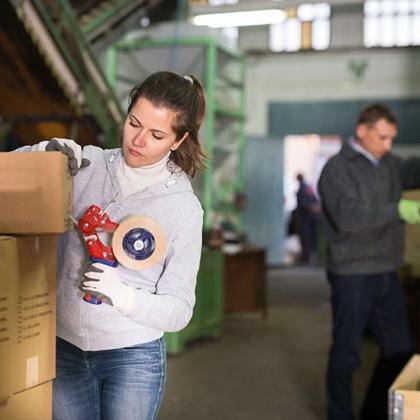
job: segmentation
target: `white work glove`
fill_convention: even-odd
[[[84,280],[80,286],[83,291],[91,293],[95,295],[99,294],[108,297],[111,301],[114,307],[125,313],[129,313],[135,307],[135,291],[132,287],[128,286],[121,281],[117,269],[102,263],[92,263],[88,270],[92,270],[85,273],[84,276],[89,280]]]
[[[69,169],[71,175],[74,176],[77,174],[80,169],[86,167],[90,165],[90,161],[86,158],[82,158],[82,150],[81,146],[71,139],[54,138],[50,140],[43,141],[36,145],[32,147],[32,151],[59,151],[63,153],[68,157]]]

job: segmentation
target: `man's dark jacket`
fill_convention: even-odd
[[[405,161],[390,153],[386,154],[376,166],[363,155],[355,150],[346,142],[338,154],[329,160],[322,171],[318,186],[323,210],[323,218],[328,247],[327,254],[327,269],[332,272],[342,274],[361,274],[384,273],[396,270],[401,265],[404,245],[404,224],[399,220],[398,205],[402,190],[420,188],[420,158],[412,158]]]

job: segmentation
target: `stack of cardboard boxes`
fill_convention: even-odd
[[[52,380],[55,376],[56,314],[56,235],[70,229],[69,213],[72,205],[72,182],[67,166],[67,159],[63,154],[56,152],[34,152],[32,153],[0,153],[0,419],[9,420],[47,420],[52,418]]]
[[[414,343],[414,351],[417,353],[420,351],[420,225],[405,224],[405,241],[404,264],[400,273],[403,285],[406,293],[411,332]],[[389,420],[415,420],[420,419],[420,355],[416,353],[406,365],[392,385],[389,391]],[[404,192],[403,199],[420,200],[420,189]]]
[[[406,224],[405,229],[405,243],[404,262],[405,266],[409,269],[410,276],[416,277],[420,277],[420,225],[414,225]],[[409,191],[404,192],[403,198],[413,200],[420,200],[420,189]]]

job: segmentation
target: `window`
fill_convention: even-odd
[[[239,28],[237,27],[224,27],[226,28],[221,28],[221,30],[224,36],[225,36],[229,39],[236,45],[238,40],[239,34]]]
[[[367,47],[396,47],[420,45],[420,0],[367,0],[364,4],[364,45]]]
[[[239,0],[208,0],[208,5],[211,6],[217,6],[226,5],[237,4]]]
[[[328,3],[320,3],[316,4],[303,4],[296,7],[291,7],[287,9],[287,17],[283,22],[276,24],[270,26],[270,46],[271,50],[279,52],[283,51],[314,50],[324,50],[328,48],[330,43],[330,18],[331,8]]]

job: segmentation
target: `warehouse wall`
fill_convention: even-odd
[[[295,53],[268,53],[269,27],[241,28],[239,36],[239,48],[249,52],[247,71],[247,133],[251,136],[265,136],[268,132],[268,104],[276,102],[299,101],[321,102],[343,100],[359,100],[375,98],[401,99],[420,98],[420,48],[369,49],[363,48],[363,2],[344,0],[340,2],[332,2],[331,17],[331,41],[329,51],[319,52],[306,51]]]
[[[270,265],[281,264],[283,253],[284,230],[283,226],[284,210],[283,177],[283,143],[274,138],[248,137],[245,156],[246,176],[246,194],[248,198],[245,213],[245,228],[248,241],[267,250],[266,258]]]
[[[369,49],[345,50],[326,52],[316,52],[281,54],[273,54],[261,57],[252,57],[248,58],[247,75],[247,133],[251,136],[265,136],[269,131],[269,104],[277,102],[315,102],[381,99],[397,99],[420,98],[420,49],[409,49],[373,50]],[[357,77],[352,69],[352,62],[354,66],[366,64],[366,71],[361,77]]]
[[[337,101],[325,101],[313,102],[307,101],[285,102],[275,102],[269,105],[268,118],[269,122],[268,131],[273,138],[281,139],[290,134],[309,134],[314,133],[326,136],[339,136],[343,139],[347,139],[354,134],[354,126],[360,112],[364,107],[373,102],[382,102],[391,108],[397,117],[399,124],[398,134],[394,143],[415,144],[420,145],[420,99],[391,99],[371,96],[368,100],[364,99]]]

